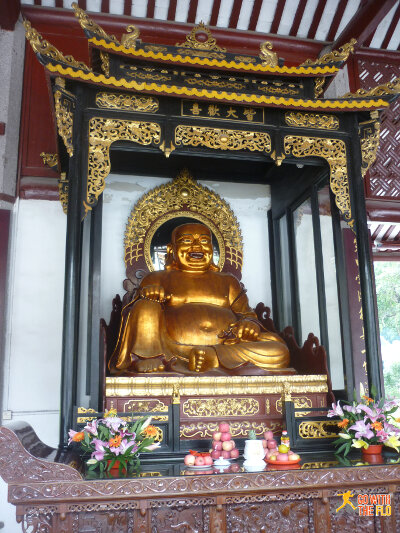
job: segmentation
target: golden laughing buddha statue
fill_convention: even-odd
[[[264,329],[249,305],[245,290],[234,275],[221,272],[212,261],[213,253],[211,232],[204,224],[190,223],[178,227],[173,231],[171,242],[168,246],[165,270],[152,272],[143,278],[137,296],[124,310],[117,344],[109,364],[110,371],[114,374],[125,372],[142,373],[170,371],[183,373],[208,372],[223,374],[254,374],[272,371],[278,372],[289,367],[289,354],[287,346],[279,336]]]

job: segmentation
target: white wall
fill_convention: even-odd
[[[272,304],[268,245],[268,233],[267,212],[270,206],[270,189],[268,185],[251,185],[251,184],[209,181],[199,181],[199,183],[213,190],[228,202],[238,220],[242,233],[244,244],[244,260],[242,281],[247,289],[250,303],[253,307],[262,300],[267,306]],[[129,176],[111,174],[106,181],[106,187],[103,198],[102,270],[101,275],[102,282],[101,307],[101,315],[108,321],[111,310],[111,303],[116,294],[124,295],[122,283],[125,278],[124,251],[124,235],[127,222],[132,209],[141,196],[153,188],[171,180],[164,178]]]

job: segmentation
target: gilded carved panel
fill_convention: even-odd
[[[253,398],[248,398],[223,398],[219,399],[213,398],[194,398],[186,400],[182,405],[182,409],[184,414],[191,417],[219,417],[246,416],[257,414],[259,411],[259,402]]]

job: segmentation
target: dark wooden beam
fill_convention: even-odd
[[[382,0],[378,1],[374,0],[367,0],[357,11],[338,37],[329,48],[332,49],[338,49],[353,38],[357,40],[356,48],[362,47],[366,40],[376,29],[379,24],[396,3],[398,0]]]
[[[312,22],[309,29],[307,36],[308,39],[314,39],[321,20],[326,4],[327,0],[320,0],[315,11]]]
[[[123,14],[129,16],[131,15],[132,4],[132,0],[124,0],[124,7]]]
[[[187,22],[193,24],[195,23],[195,20],[197,12],[198,4],[198,0],[190,0],[189,8],[188,13]]]
[[[278,0],[278,1],[274,16],[271,26],[270,31],[270,33],[275,34],[278,32],[279,27],[283,11],[285,6],[286,0]]]
[[[13,31],[20,12],[21,4],[20,0],[9,0],[2,3],[0,10],[0,29],[9,31]]]
[[[258,21],[263,1],[264,0],[255,0],[253,7],[252,12],[249,23],[248,30],[251,31],[255,31]]]
[[[221,1],[222,0],[215,0],[213,3],[213,5],[210,20],[210,26],[216,26],[217,24],[220,9]]]
[[[87,9],[87,5],[85,4],[87,4],[86,0],[78,0],[78,4],[81,9],[85,10]],[[129,13],[130,15],[130,12]]]
[[[390,41],[396,28],[400,18],[400,4],[399,4],[394,14],[391,22],[389,26],[384,39],[381,45],[382,50],[387,48]]]
[[[294,17],[292,25],[290,29],[289,34],[291,36],[297,36],[297,34],[301,21],[303,17],[305,8],[307,3],[307,0],[300,0]]]
[[[4,122],[0,122],[0,135],[4,135],[5,134],[6,124]]]
[[[243,0],[234,0],[234,1],[229,21],[228,26],[230,28],[237,28],[237,25],[240,14],[241,9]]]
[[[326,39],[328,41],[333,41],[335,38],[338,29],[342,19],[344,12],[348,2],[347,0],[340,0],[330,26]]]
[[[167,17],[168,22],[169,21],[175,21],[176,14],[177,0],[170,0],[169,5]]]
[[[102,0],[101,5],[101,12],[104,13],[109,13],[110,11],[110,0]]]
[[[148,0],[146,17],[152,19],[154,18],[155,4],[155,0]]]

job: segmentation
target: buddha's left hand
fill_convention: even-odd
[[[236,336],[240,339],[248,341],[256,341],[258,338],[260,332],[260,328],[256,322],[247,319],[243,319],[236,323],[235,325],[237,329]]]

